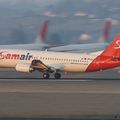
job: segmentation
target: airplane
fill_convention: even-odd
[[[108,45],[109,44],[105,41],[108,40],[110,30],[112,22],[111,23],[111,19],[107,19],[105,23],[102,35],[101,35],[99,40],[98,38],[98,43],[94,43],[82,44],[70,44],[61,46],[51,47],[46,50],[50,51],[63,52],[81,53],[86,52],[84,53],[88,52],[86,53],[91,52],[100,51],[105,49]]]
[[[0,49],[0,68],[13,68],[18,72],[25,72],[30,73],[28,72],[33,72],[36,70],[37,70],[43,73],[43,78],[46,79],[50,78],[50,74],[54,73],[54,78],[56,79],[60,79],[61,77],[60,71],[61,72],[92,72],[104,70],[120,66],[120,33],[115,39],[100,55],[94,54],[77,53],[59,52],[42,51],[28,50],[20,50]]]
[[[111,21],[109,18],[105,23],[104,31],[103,31],[102,35],[99,40],[99,43],[82,44],[70,44],[62,46],[56,46],[48,44],[45,43],[45,38],[47,33],[48,25],[48,20],[46,20],[43,24],[41,28],[38,36],[36,40],[35,39],[35,43],[29,44],[22,44],[6,45],[0,45],[0,48],[10,49],[14,49],[29,50],[38,50],[49,51],[64,52],[79,53],[86,52],[84,53],[93,52],[104,50],[107,47],[108,43],[104,41],[108,39],[109,31],[110,31]]]
[[[45,21],[44,21],[39,31],[39,33],[37,37],[33,43],[27,44],[14,44],[4,45],[0,45],[0,48],[11,49],[21,49],[26,50],[24,49],[33,50],[38,50],[36,49],[41,50],[45,50],[47,46],[48,47],[51,46],[45,43],[46,37],[48,26],[49,21],[47,20]]]

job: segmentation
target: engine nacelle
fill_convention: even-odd
[[[28,72],[26,73],[31,72],[35,70],[32,68],[31,69],[31,65],[26,63],[18,63],[15,68],[17,70],[15,71],[22,72]]]

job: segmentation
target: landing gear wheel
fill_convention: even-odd
[[[44,73],[43,76],[44,79],[49,79],[50,75],[48,73]]]
[[[61,78],[61,74],[59,73],[55,73],[54,75],[55,79],[60,79]]]

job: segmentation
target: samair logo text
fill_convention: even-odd
[[[30,60],[34,57],[31,55],[30,54],[30,53],[23,54],[19,54],[13,53],[14,54],[10,53],[7,53],[7,51],[3,51],[1,52],[0,53],[0,59],[5,59],[18,60]]]

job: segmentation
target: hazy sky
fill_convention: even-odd
[[[61,0],[33,0],[35,1],[31,0],[0,0],[0,2],[2,2],[14,4],[24,1],[24,2],[28,2],[31,1],[37,4],[39,3],[40,4],[48,4],[51,3],[49,4],[53,3],[52,4],[57,2]]]
[[[0,0],[0,19],[1,17],[0,26],[0,39],[3,40],[8,40],[10,44],[11,43],[13,42],[12,36],[11,33],[12,33],[16,30],[20,29],[20,24],[25,33],[28,38],[28,40],[33,40],[33,39],[38,31],[40,23],[41,24],[46,19],[50,21],[49,30],[48,34],[52,34],[55,36],[57,33],[62,38],[69,42],[70,41],[74,40],[74,42],[79,40],[81,34],[85,35],[86,37],[86,34],[90,35],[91,41],[92,39],[92,33],[94,38],[93,40],[96,40],[100,35],[103,29],[104,21],[105,23],[106,18],[112,18],[112,21],[114,21],[114,24],[119,24],[120,22],[120,15],[119,17],[120,10],[119,3],[120,5],[120,0],[68,0]],[[114,25],[113,27],[112,25],[112,32],[111,32],[113,35],[118,33],[120,28],[120,26],[118,25]],[[9,41],[10,38],[11,41]],[[4,41],[2,42],[5,43]],[[23,42],[22,40],[21,43]]]

